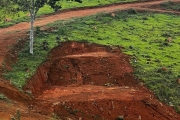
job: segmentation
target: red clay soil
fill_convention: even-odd
[[[12,100],[12,103],[7,103],[1,100],[0,101],[0,119],[5,120],[9,120],[11,115],[15,115],[18,108],[21,112],[21,120],[49,120],[52,113],[57,114],[63,120],[103,120],[112,120],[119,116],[123,116],[127,120],[173,120],[180,120],[180,115],[175,112],[172,108],[161,103],[155,98],[153,94],[134,78],[132,74],[133,70],[129,62],[129,57],[121,53],[121,48],[117,47],[110,48],[110,47],[91,44],[71,42],[67,42],[52,50],[46,62],[39,67],[36,74],[29,80],[28,85],[24,88],[26,92],[33,92],[31,97],[13,87],[9,82],[2,80],[1,75],[0,76],[0,93],[5,94],[8,98]],[[16,50],[12,51],[10,46],[16,43],[18,39],[26,37],[25,31],[29,28],[29,23],[24,22],[7,28],[0,29],[0,63],[1,73],[3,72],[2,67],[4,63],[8,64],[15,60],[16,56]],[[111,12],[120,9],[120,10],[132,8],[141,9],[147,9],[141,6],[158,4],[164,2],[163,0],[152,1],[152,2],[117,5],[107,7],[83,10],[70,11],[40,18],[35,22],[36,26],[42,26],[54,21],[59,20],[85,16],[95,14],[101,12]],[[159,10],[155,10],[159,12],[169,12],[173,13],[173,11]],[[9,60],[11,61],[5,61],[5,57]],[[171,0],[175,2],[179,0]],[[148,10],[155,11],[152,9],[148,9]]]
[[[10,119],[12,116],[16,117],[17,110],[19,110],[21,115],[21,120],[50,120],[50,117],[48,117],[44,115],[37,113],[32,112],[34,111],[30,111],[28,107],[20,102],[7,103],[7,102],[0,100],[0,120],[12,120]]]
[[[102,46],[90,43],[65,42],[60,45],[52,50],[46,62],[41,65],[38,69],[36,74],[28,81],[27,85],[24,89],[32,92],[35,98],[33,102],[32,101],[33,109],[37,112],[48,116],[54,113],[62,119],[65,120],[69,119],[76,120],[82,119],[83,120],[91,120],[95,119],[100,120],[115,120],[117,116],[123,116],[127,120],[135,120],[139,119],[154,120],[176,120],[180,119],[180,115],[175,112],[172,108],[162,104],[156,99],[152,93],[148,90],[134,78],[132,73],[133,71],[132,67],[129,62],[129,57],[123,54],[120,47],[112,47]]]
[[[129,79],[134,78],[132,74],[133,70],[129,62],[129,57],[128,57],[120,52],[120,48],[114,49],[110,48],[106,46],[102,46],[94,44],[89,44],[72,42],[65,42],[67,43],[63,43],[58,47],[53,49],[46,62],[38,68],[37,72],[33,78],[29,82],[28,87],[30,87],[32,91],[33,95],[35,95],[39,93],[41,93],[41,89],[45,88],[45,86],[49,86],[49,85],[53,86],[56,85],[63,86],[75,84],[76,85],[88,85],[86,84],[99,85],[103,86],[107,83],[113,84],[113,85],[117,86],[127,85],[127,86],[136,84],[136,82],[129,81]],[[38,84],[38,88],[35,86]],[[124,82],[121,81],[124,80]]]

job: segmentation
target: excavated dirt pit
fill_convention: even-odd
[[[133,86],[137,85],[137,81],[134,78],[132,74],[133,70],[129,62],[129,57],[121,53],[120,47],[115,47],[111,48],[106,46],[102,46],[94,44],[88,43],[66,42],[52,50],[48,57],[47,61],[42,64],[38,69],[36,74],[29,81],[28,86],[35,96],[40,93],[45,89],[54,86],[66,86],[71,85],[76,86],[87,85],[110,86]],[[36,87],[38,84],[39,88]]]
[[[24,90],[33,92],[34,100],[31,106],[31,110],[49,116],[54,113],[60,118],[64,120],[115,120],[119,116],[123,117],[127,120],[176,120],[180,119],[180,116],[171,108],[163,104],[156,100],[153,94],[135,80],[132,74],[133,70],[129,62],[129,57],[123,54],[120,47],[109,47],[95,44],[87,43],[68,42],[64,42],[59,46],[52,50],[48,57],[47,61],[42,64],[37,70],[36,74],[28,81],[27,86],[25,86]]]

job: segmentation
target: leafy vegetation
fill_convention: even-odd
[[[9,1],[9,0],[7,2],[13,5],[15,5],[18,7],[14,9],[13,8],[14,12],[21,11],[28,11],[30,16],[30,40],[29,44],[30,48],[30,53],[33,54],[33,49],[34,33],[34,24],[36,16],[40,8],[41,8],[45,5],[49,5],[54,11],[58,11],[61,7],[61,5],[58,5],[57,1],[58,2],[61,0],[29,0],[31,1],[23,0],[13,0]],[[83,3],[82,2],[81,0],[73,0],[73,2]],[[5,21],[11,21],[7,19],[6,19]],[[4,4],[2,7],[3,9]],[[4,1],[6,0],[2,0]]]
[[[125,11],[118,11],[111,14],[99,14],[95,16],[91,16],[83,18],[73,19],[66,21],[59,21],[48,26],[56,28],[52,33],[48,33],[44,31],[40,31],[36,38],[34,48],[34,55],[32,56],[28,54],[28,44],[24,47],[23,51],[19,53],[19,58],[17,64],[13,64],[13,70],[4,75],[6,78],[11,80],[14,85],[21,88],[25,83],[26,79],[30,77],[34,73],[36,69],[46,58],[50,50],[59,44],[63,41],[69,40],[82,41],[87,41],[92,43],[96,43],[110,46],[117,45],[124,47],[123,52],[131,56],[132,60],[131,62],[135,69],[134,73],[137,78],[143,81],[145,85],[153,91],[160,100],[170,105],[174,105],[177,109],[180,104],[180,86],[177,81],[178,78],[180,78],[180,36],[179,37],[180,31],[179,32],[180,22],[180,16],[176,15],[167,14],[153,13],[146,12],[138,13],[134,10],[129,10]]]
[[[17,110],[15,116],[11,116],[11,120],[21,120],[21,114],[20,110]]]
[[[180,3],[177,3],[170,1],[166,2],[165,2],[161,4],[162,7],[166,9],[175,10],[176,10],[180,11]]]
[[[4,94],[0,93],[0,100],[2,100],[10,103],[11,102]]]
[[[0,7],[0,28],[5,27],[21,22],[28,21],[30,19],[27,11],[22,11],[18,10],[18,6],[17,5],[9,4],[10,5],[6,5],[6,7]],[[67,3],[67,0],[62,0],[57,4],[61,5],[62,9],[67,9],[79,7],[80,7],[97,6],[110,4],[117,3],[129,2],[138,1],[138,0],[106,0],[83,0],[83,3],[81,4],[77,2],[69,1]],[[46,14],[53,13],[54,11],[50,6],[46,5],[43,6],[45,7],[43,7],[38,11],[37,16],[40,16]]]
[[[61,120],[58,116],[57,114],[53,113],[52,114],[50,120]]]

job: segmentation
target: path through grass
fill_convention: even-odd
[[[19,11],[19,12],[16,11],[17,7],[16,5],[12,5],[4,8],[0,8],[0,28],[5,27],[7,27],[14,24],[25,21],[29,21],[28,12]],[[59,5],[63,6],[61,10],[73,8],[86,7],[95,6],[99,6],[111,4],[120,3],[130,2],[139,1],[137,0],[83,0],[83,3],[74,2],[65,0],[61,0],[59,3]],[[37,16],[40,16],[46,14],[53,13],[54,11],[47,5],[46,5],[40,9],[37,14]],[[11,21],[6,22],[5,19],[9,19]]]

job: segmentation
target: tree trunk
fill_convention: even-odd
[[[32,14],[30,19],[31,19],[30,35],[30,40],[29,45],[30,49],[30,53],[33,54],[33,49],[34,35],[34,18]]]

